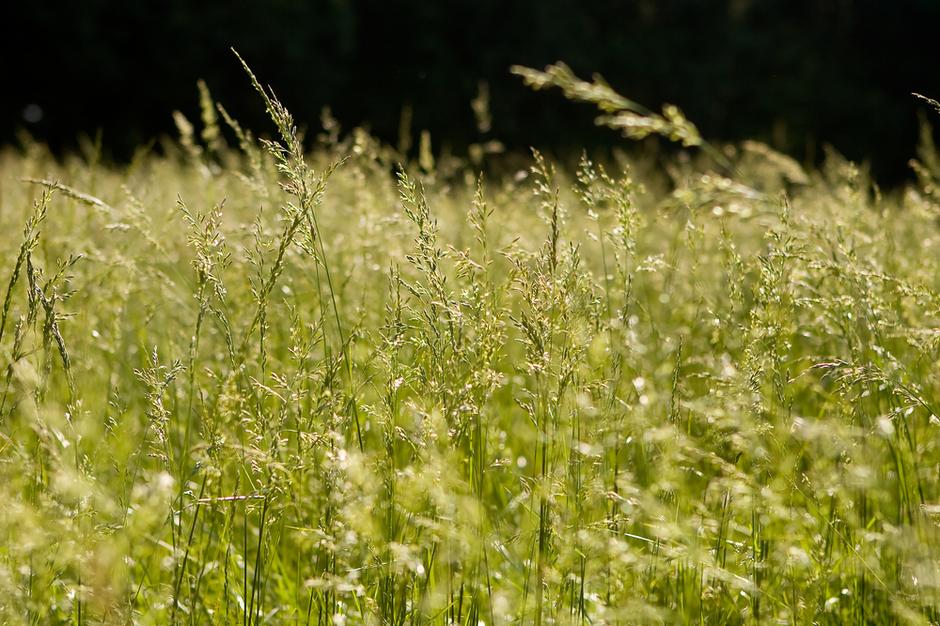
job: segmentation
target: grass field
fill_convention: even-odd
[[[263,92],[274,124],[257,140],[202,93],[202,121],[176,117],[182,134],[158,156],[144,149],[129,165],[103,165],[93,144],[81,155],[56,160],[38,143],[0,153],[0,252],[4,298],[0,339],[0,623],[329,624],[939,623],[940,379],[940,159],[925,134],[914,186],[881,192],[861,168],[833,154],[814,172],[756,142],[712,148],[676,108],[653,113],[557,66],[546,73],[517,69],[534,88],[555,86],[602,109],[601,123],[635,138],[657,134],[686,146],[670,155],[612,158],[557,168],[546,156],[494,156],[478,145],[471,160],[431,151],[426,134],[413,161],[360,130],[343,133],[329,117],[302,142],[285,107]]]

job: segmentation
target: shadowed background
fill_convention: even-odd
[[[918,112],[926,107],[909,96],[912,91],[940,97],[936,31],[940,21],[940,3],[932,0],[684,0],[507,2],[503,0],[299,1],[84,0],[80,2],[7,2],[0,20],[0,59],[5,95],[0,101],[0,143],[14,142],[21,129],[63,151],[75,146],[78,135],[100,132],[110,158],[125,159],[135,147],[173,129],[171,111],[179,109],[192,119],[198,118],[197,79],[204,78],[213,94],[247,127],[268,130],[262,111],[229,47],[236,47],[265,82],[272,85],[303,126],[316,127],[322,106],[329,105],[344,127],[365,123],[381,138],[396,142],[403,107],[412,107],[414,130],[429,129],[436,149],[445,143],[457,149],[480,138],[470,105],[481,80],[489,85],[493,125],[488,137],[499,139],[512,150],[534,145],[557,151],[619,142],[609,131],[593,128],[591,107],[569,104],[558,94],[532,94],[507,70],[514,62],[537,67],[562,59],[584,78],[600,71],[620,93],[656,109],[663,101],[678,104],[709,140],[761,139],[803,161],[818,161],[827,142],[854,160],[870,160],[878,177],[891,182],[904,178],[917,141]]]

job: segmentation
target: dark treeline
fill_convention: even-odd
[[[78,134],[101,131],[112,158],[126,158],[134,146],[173,129],[171,113],[176,108],[195,118],[197,109],[196,79],[204,78],[215,96],[247,126],[266,130],[263,113],[229,49],[233,45],[276,90],[301,123],[316,126],[322,105],[329,105],[344,126],[365,123],[382,138],[396,140],[403,106],[412,107],[414,129],[430,129],[436,147],[445,142],[457,147],[479,139],[470,105],[481,80],[489,85],[493,121],[491,136],[518,150],[533,144],[555,150],[617,141],[591,125],[592,109],[567,103],[557,94],[531,94],[507,70],[514,62],[538,67],[562,59],[584,77],[598,70],[621,92],[656,109],[664,100],[678,104],[709,138],[726,141],[755,136],[805,161],[818,159],[826,142],[856,160],[870,160],[881,177],[894,180],[904,176],[917,139],[919,103],[909,95],[913,91],[940,96],[936,32],[940,26],[940,2],[932,0],[662,0],[616,1],[398,0],[336,0],[116,1],[48,2],[6,2],[0,22],[0,58],[5,95],[0,101],[0,142],[14,141],[19,128],[63,150],[74,145]]]

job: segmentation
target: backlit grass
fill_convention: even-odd
[[[129,165],[101,165],[97,150],[57,160],[33,141],[0,153],[0,216],[4,298],[0,333],[0,619],[3,623],[330,624],[937,623],[940,496],[940,160],[925,134],[914,186],[883,193],[858,166],[833,155],[814,172],[763,145],[711,146],[674,106],[658,115],[556,65],[546,73],[517,69],[533,87],[555,86],[602,109],[601,123],[635,138],[659,134],[689,151],[646,158],[614,156],[564,168],[536,151],[518,169],[476,145],[472,160],[433,153],[428,135],[413,160],[357,129],[343,133],[329,117],[302,140],[286,107],[250,76],[274,123],[257,138],[214,103],[203,84],[201,123],[176,116],[182,136],[159,156],[144,149]]]

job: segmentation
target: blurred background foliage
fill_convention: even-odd
[[[278,92],[303,124],[315,129],[322,107],[328,104],[344,127],[365,124],[380,138],[396,142],[403,110],[411,109],[413,131],[430,130],[436,151],[446,144],[456,150],[481,139],[470,105],[482,82],[488,85],[493,124],[483,138],[497,138],[513,150],[535,145],[560,153],[620,141],[614,134],[593,127],[591,109],[527,90],[507,69],[514,63],[537,67],[562,59],[583,77],[599,71],[619,91],[656,109],[663,102],[677,103],[710,140],[761,139],[803,161],[818,161],[827,143],[854,160],[869,160],[882,181],[897,181],[908,175],[907,163],[917,142],[919,104],[909,92],[940,95],[936,30],[940,20],[940,3],[935,0],[617,0],[510,2],[503,0],[396,0],[323,0],[129,1],[85,0],[78,2],[10,2],[2,9],[0,55],[5,96],[0,100],[0,143],[14,143],[22,130],[62,151],[76,147],[80,135],[100,132],[110,158],[126,159],[135,148],[173,129],[171,111],[180,109],[192,119],[198,118],[197,79],[205,79],[214,96],[248,127],[265,128],[262,111],[229,49],[233,45]]]

